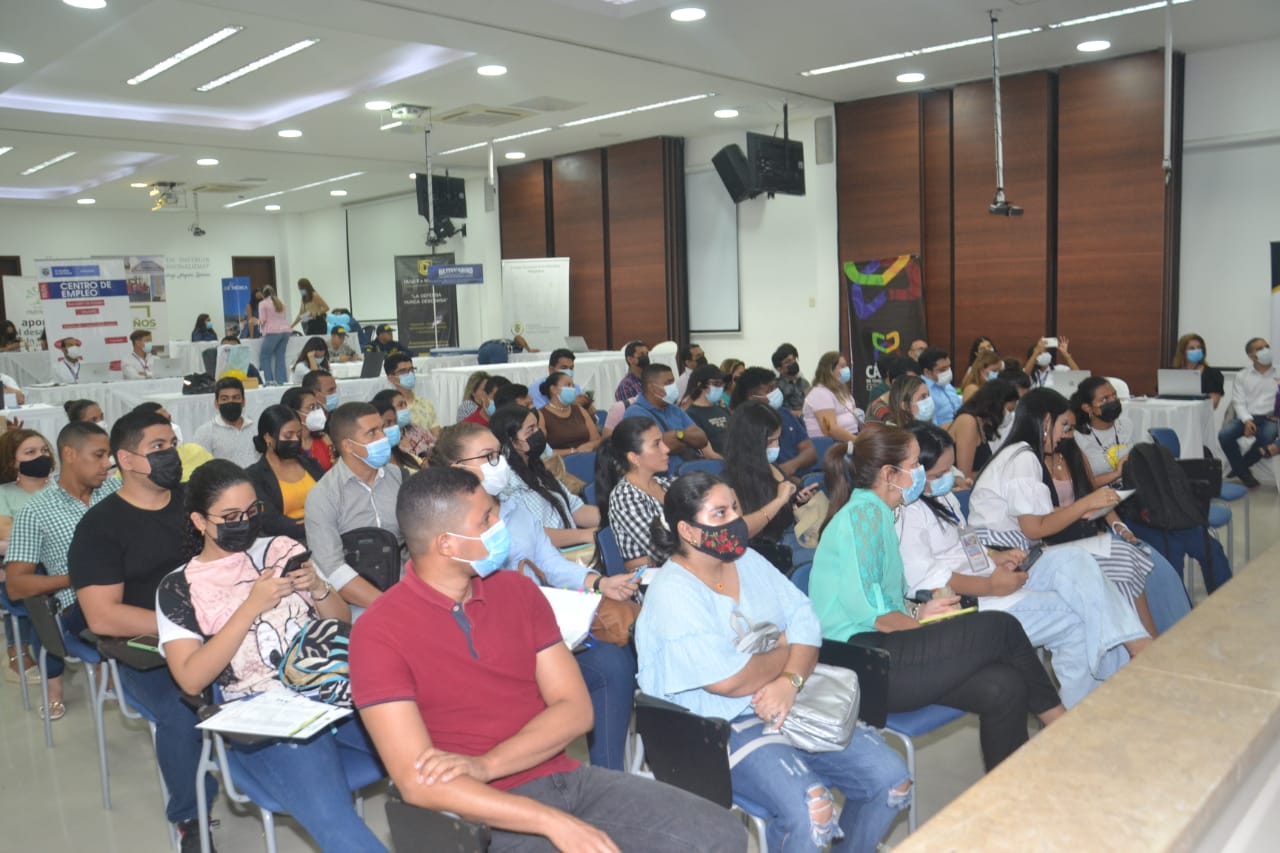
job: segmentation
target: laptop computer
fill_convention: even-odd
[[[1157,397],[1161,399],[1188,400],[1204,399],[1206,395],[1202,393],[1202,379],[1199,372],[1182,369],[1159,369],[1157,376]]]
[[[152,365],[152,372],[153,378],[181,378],[184,374],[184,363],[176,359],[170,358],[161,358],[153,360]]]
[[[1080,383],[1092,375],[1090,371],[1084,370],[1068,370],[1064,371],[1056,370],[1050,374],[1049,386],[1064,396],[1070,398],[1075,392]]]
[[[121,378],[121,374],[117,372],[113,377],[108,364],[87,364],[82,364],[77,382],[79,384],[117,380]]]
[[[589,351],[589,347],[583,336],[571,336],[565,336],[564,342],[566,347],[575,353],[581,353]]]
[[[380,352],[371,352],[365,354],[360,374],[360,378],[377,378],[382,374],[383,364],[387,355]]]

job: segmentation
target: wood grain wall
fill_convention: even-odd
[[[551,196],[550,161],[532,161],[504,167],[498,170],[499,219],[502,258],[533,258],[550,256],[552,251],[549,238]]]
[[[600,332],[606,328],[606,259],[604,203],[603,150],[596,149],[554,158],[551,165],[555,256],[570,258],[569,272],[570,276],[569,334],[584,336],[593,347],[605,345]]]

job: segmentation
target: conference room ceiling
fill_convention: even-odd
[[[148,192],[128,185],[172,180],[188,191],[201,186],[200,211],[264,212],[266,203],[297,213],[408,191],[411,173],[424,167],[424,137],[419,127],[380,130],[392,117],[364,108],[371,99],[431,107],[433,168],[474,175],[486,169],[488,140],[530,133],[495,145],[499,165],[514,150],[536,158],[661,134],[682,136],[773,127],[789,102],[793,121],[804,121],[838,102],[989,77],[991,48],[986,41],[946,51],[912,52],[986,35],[988,0],[687,0],[204,0],[109,0],[101,10],[74,9],[59,0],[0,0],[0,50],[22,54],[22,64],[0,64],[0,152],[0,200],[23,199],[25,204],[67,206],[91,196],[99,207],[149,210]],[[1148,50],[1162,45],[1165,23],[1158,9],[1063,28],[1050,25],[1142,4],[1142,0],[1005,0],[1000,31],[1035,31],[1001,40],[1002,71],[1008,74]],[[1194,0],[1174,7],[1176,45],[1194,50],[1280,37],[1280,3],[1275,0]],[[229,26],[241,28],[213,46],[134,86],[126,82],[167,57]],[[206,92],[197,89],[252,61],[299,43],[295,53]],[[706,8],[707,18],[690,24],[671,20],[670,11],[686,4]],[[902,58],[816,75],[803,71],[901,53]],[[571,122],[649,105],[696,98],[682,103],[566,127]],[[1079,53],[1077,43],[1103,37],[1113,45],[1100,55]],[[926,74],[924,82],[904,86],[894,78],[907,70]],[[509,69],[503,76],[483,77],[475,69],[495,63]],[[28,175],[19,174],[69,152],[76,154]],[[737,109],[737,118],[715,119],[714,110]],[[282,129],[302,131],[296,139],[277,136]],[[196,165],[199,158],[215,158],[217,166]]]

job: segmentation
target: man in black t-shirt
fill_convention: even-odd
[[[90,509],[79,522],[68,555],[69,574],[89,628],[99,636],[126,637],[157,633],[156,590],[163,577],[184,562],[183,538],[187,523],[180,484],[182,469],[175,435],[168,419],[157,413],[134,411],[117,421],[110,434],[110,445],[124,481],[119,490]],[[119,668],[121,682],[130,699],[155,717],[157,758],[169,793],[166,813],[182,835],[182,851],[199,850],[195,777],[202,742],[195,713],[180,700],[181,693],[165,666],[142,672],[122,664]],[[216,783],[208,785],[207,796],[211,802],[216,793]]]

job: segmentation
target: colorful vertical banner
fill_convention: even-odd
[[[41,349],[40,338],[45,329],[44,315],[40,297],[39,279],[33,277],[3,276],[4,301],[6,316],[16,326],[21,342],[23,351],[37,351]]]
[[[1280,340],[1280,242],[1270,242],[1270,251],[1271,266],[1270,273],[1270,285],[1272,313],[1271,340]]]
[[[397,338],[415,353],[425,353],[434,348],[458,346],[458,318],[456,285],[462,283],[479,283],[484,280],[480,265],[455,266],[452,252],[438,255],[395,256],[394,263],[397,309]],[[473,281],[477,272],[480,281]]]
[[[869,389],[880,381],[879,363],[890,356],[905,355],[913,339],[926,339],[921,266],[917,255],[904,255],[893,258],[843,263],[843,271],[849,302],[850,355],[855,378],[853,391],[859,405],[866,406]]]
[[[124,263],[118,259],[89,259],[51,262],[40,268],[39,290],[55,377],[78,372],[63,365],[63,353],[56,345],[57,341],[70,337],[78,339],[83,363],[109,366],[112,371],[121,370],[121,361],[129,352],[129,336],[133,328]]]
[[[123,258],[128,287],[130,305],[134,329],[144,329],[152,333],[155,348],[166,348],[172,337],[169,325],[165,260],[165,256],[127,256]]]
[[[235,335],[242,340],[247,340],[251,337],[249,333],[247,313],[252,293],[251,281],[249,277],[230,277],[221,279],[223,299],[224,325],[222,336]]]

